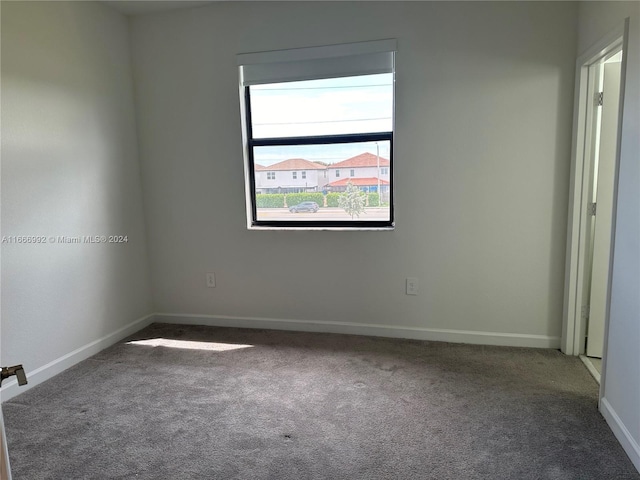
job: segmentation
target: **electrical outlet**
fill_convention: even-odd
[[[406,294],[409,295],[418,295],[419,285],[419,283],[418,278],[417,278],[410,277],[406,278]]]
[[[215,275],[214,273],[207,273],[206,276],[206,284],[208,288],[213,288],[216,286]]]

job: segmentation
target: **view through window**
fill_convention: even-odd
[[[245,88],[245,96],[254,224],[269,225],[391,226],[393,221],[393,73],[378,74],[252,85]]]

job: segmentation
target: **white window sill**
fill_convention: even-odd
[[[383,227],[326,227],[318,226],[310,227],[306,226],[296,227],[263,226],[262,226],[248,226],[248,230],[281,231],[391,231],[395,230],[395,226]]]

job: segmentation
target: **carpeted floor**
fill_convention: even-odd
[[[15,480],[134,479],[172,480],[203,479],[368,479],[436,479],[441,480],[502,479],[517,480],[540,479],[640,479],[636,471],[597,410],[597,385],[579,359],[550,350],[492,347],[338,335],[154,324],[131,338],[104,351],[3,405]]]

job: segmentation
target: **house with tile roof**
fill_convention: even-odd
[[[328,189],[335,192],[344,191],[349,182],[368,192],[377,192],[379,187],[383,198],[389,193],[390,181],[390,163],[389,159],[367,152],[361,154],[331,165],[327,167],[330,181],[327,185]]]
[[[256,193],[290,193],[313,192],[321,191],[328,182],[326,166],[305,159],[297,158],[282,161],[269,166],[254,164],[255,180]]]

